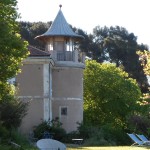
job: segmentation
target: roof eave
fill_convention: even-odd
[[[46,40],[44,39],[49,39],[51,37],[65,37],[72,38],[76,40],[80,40],[79,41],[84,39],[84,36],[79,35],[75,36],[77,35],[73,36],[74,35],[70,36],[72,35],[62,35],[59,34],[55,35],[40,35],[35,37],[35,39],[42,41]]]

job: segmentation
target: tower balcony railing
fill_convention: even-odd
[[[51,58],[52,56],[53,60],[58,61],[70,61],[84,63],[85,61],[85,56],[83,52],[78,52],[77,50],[73,51],[59,51],[53,50],[55,51],[50,51],[51,55]]]

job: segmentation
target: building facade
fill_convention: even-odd
[[[84,38],[80,35],[76,34],[71,28],[67,22],[62,12],[60,4],[60,9],[57,15],[50,28],[46,32],[39,36],[35,37],[35,40],[39,40],[45,43],[45,51],[42,51],[34,47],[29,46],[30,56],[23,62],[22,71],[16,78],[16,82],[18,83],[18,95],[22,101],[30,103],[29,104],[28,110],[27,114],[23,120],[20,129],[24,133],[29,133],[32,129],[43,121],[53,120],[51,119],[59,118],[59,120],[62,124],[63,128],[68,132],[75,131],[77,128],[77,122],[82,122],[83,118],[83,71],[85,67],[84,62],[84,55],[76,48],[75,44]]]

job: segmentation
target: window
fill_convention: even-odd
[[[57,51],[64,51],[64,42],[62,41],[55,41],[54,45],[54,49]]]
[[[67,116],[67,107],[61,107],[61,115],[63,115]]]
[[[53,49],[53,42],[51,40],[49,44],[48,42],[48,51],[52,51]]]

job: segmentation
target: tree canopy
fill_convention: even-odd
[[[17,10],[17,1],[15,0],[1,0],[0,3],[0,125],[7,127],[9,129],[13,127],[17,127],[20,125],[22,117],[24,116],[27,109],[27,105],[24,103],[16,99],[14,95],[15,94],[15,90],[14,86],[8,83],[8,79],[15,77],[20,70],[19,70],[22,63],[23,59],[27,57],[28,53],[27,45],[28,43],[27,42],[22,40],[21,37],[19,29],[19,25],[17,21],[16,21],[19,16],[16,10]]]
[[[102,27],[98,26],[94,28],[93,33],[89,38],[93,41],[94,45],[91,42],[87,43],[87,47],[86,51],[89,55],[89,57],[90,57],[98,62],[102,62],[107,61],[114,63],[116,63],[117,67],[122,67],[129,75],[129,77],[136,79],[142,92],[147,92],[149,86],[147,78],[143,72],[143,68],[140,63],[139,58],[139,57],[136,52],[140,49],[142,52],[145,48],[145,50],[148,50],[148,47],[146,45],[137,43],[137,37],[133,34],[135,33],[129,33],[125,28],[117,26],[108,28],[109,27]]]
[[[137,113],[140,109],[139,110],[140,105],[139,105],[141,94],[140,89],[137,84],[135,80],[128,77],[128,74],[121,69],[117,67],[113,64],[107,63],[100,64],[95,61],[86,61],[86,68],[84,72],[84,122],[87,123],[94,125],[103,125],[109,123],[116,125],[124,126],[126,119],[127,116],[133,113]]]
[[[23,38],[28,41],[30,45],[40,48],[42,51],[45,48],[44,43],[43,43],[38,40],[33,39],[37,36],[42,34],[46,32],[52,23],[53,22],[46,22],[48,23],[40,22],[32,22],[34,23],[28,22],[19,22],[20,26],[20,33],[22,37]]]
[[[150,52],[145,50],[143,51],[138,51],[137,53],[140,57],[141,64],[144,68],[144,73],[149,76],[150,76]]]
[[[21,63],[24,57],[25,58],[27,55],[27,42],[21,40],[21,37],[19,33],[18,35],[19,31],[18,24],[16,20],[19,17],[16,10],[17,1],[15,0],[2,0],[0,3],[0,84],[2,84],[2,82],[5,82],[10,78],[14,76],[15,76],[19,69]]]

